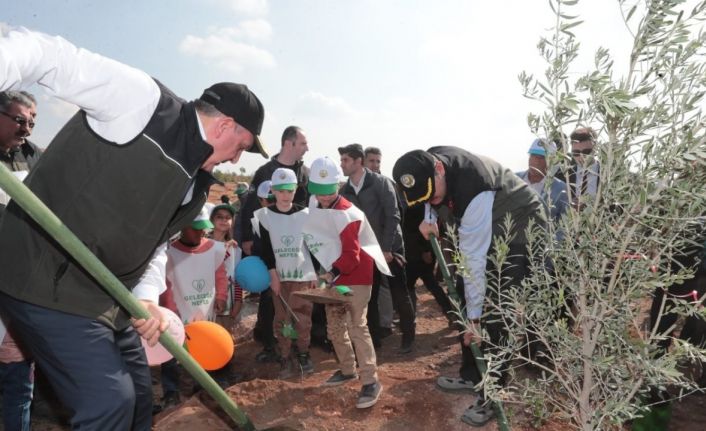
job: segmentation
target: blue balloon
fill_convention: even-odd
[[[240,261],[235,270],[235,278],[239,285],[245,290],[252,293],[259,293],[270,287],[270,275],[265,264],[260,257],[254,256],[248,256]]]

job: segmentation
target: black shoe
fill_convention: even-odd
[[[176,391],[167,391],[162,398],[162,409],[165,410],[169,408],[177,406],[181,403],[179,393]]]
[[[392,335],[393,332],[391,328],[384,327],[380,327],[378,332],[378,336],[380,340],[381,340],[388,337]]]
[[[297,358],[299,366],[302,372],[306,374],[312,374],[314,371],[314,366],[312,361],[308,352],[298,353]]]
[[[280,379],[287,379],[293,377],[295,374],[295,367],[293,361],[290,357],[280,357],[278,361],[279,361],[280,365],[280,371],[278,377]]]
[[[397,351],[401,354],[408,354],[412,352],[413,350],[413,341],[411,340],[403,340],[401,344],[400,349]]]
[[[348,375],[344,375],[341,370],[337,370],[327,381],[323,383],[323,386],[337,386],[342,384],[350,380],[357,379],[357,374]]]
[[[265,348],[255,356],[256,362],[262,363],[275,362],[278,360],[278,356],[275,352],[273,348]]]
[[[376,404],[382,391],[382,386],[379,381],[369,384],[363,386],[359,394],[359,397],[356,404],[356,408],[360,409],[367,408],[371,407]]]

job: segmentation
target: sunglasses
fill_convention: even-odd
[[[16,123],[21,126],[26,126],[31,129],[35,126],[35,122],[31,120],[28,120],[23,117],[19,115],[15,116],[13,116],[3,111],[0,111],[0,115],[1,114],[11,119]]]
[[[591,148],[585,148],[587,149],[577,150],[572,150],[571,154],[575,156],[582,155],[591,155],[593,151],[593,149]]]

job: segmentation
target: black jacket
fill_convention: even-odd
[[[443,163],[446,173],[447,194],[445,203],[451,210],[456,220],[460,221],[471,201],[482,192],[489,191],[496,192],[493,207],[493,235],[502,235],[505,216],[510,213],[514,224],[516,234],[512,242],[519,243],[527,242],[524,233],[530,218],[542,224],[546,221],[544,207],[538,195],[521,179],[511,171],[493,160],[480,156],[475,155],[458,147],[444,146],[437,146],[427,150]]]
[[[25,142],[17,148],[13,149],[8,152],[0,152],[0,160],[11,172],[24,171],[30,172],[32,170],[38,161],[43,151],[33,143],[26,139]],[[5,210],[5,205],[0,204],[0,221]]]
[[[361,190],[356,194],[349,180],[338,192],[362,211],[363,211],[375,234],[382,251],[398,253],[404,255],[404,246],[400,224],[401,220],[400,212],[397,203],[397,197],[393,181],[385,176],[375,173],[365,168],[366,172]]]

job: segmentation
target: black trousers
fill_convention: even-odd
[[[507,338],[508,331],[499,315],[492,304],[498,302],[499,298],[498,290],[489,285],[486,290],[485,301],[487,314],[482,317],[480,325],[488,333],[489,343],[483,342],[480,347],[481,353],[493,353],[497,350],[494,346],[504,343]],[[510,254],[503,269],[503,276],[508,278],[501,289],[519,288],[523,279],[529,274],[529,262],[527,257],[525,244],[510,244]],[[461,378],[467,381],[471,381],[477,384],[482,380],[482,375],[478,369],[475,356],[470,348],[463,344],[461,335],[462,362],[459,372]],[[508,356],[500,359],[500,365],[497,370],[499,384],[503,386],[510,363],[510,357]],[[463,307],[465,307],[465,300],[463,280],[458,277],[457,288]],[[493,271],[494,269],[489,262],[487,270]]]
[[[416,280],[421,279],[427,289],[433,296],[436,301],[441,308],[445,316],[449,317],[448,312],[453,310],[449,299],[446,293],[439,284],[434,275],[434,267],[435,259],[431,263],[427,263],[422,260],[409,260],[406,266],[407,289],[410,293],[411,298],[415,312],[417,308],[417,297],[415,289]]]
[[[152,423],[152,391],[151,376],[139,335],[131,326],[121,331],[115,331],[96,320],[52,310],[17,300],[4,294],[0,294],[0,312],[12,322],[13,328],[29,350],[61,401],[70,411],[72,429],[103,431],[108,430],[125,430],[150,431]]]
[[[400,329],[402,333],[402,339],[403,343],[406,341],[410,342],[414,340],[415,332],[415,312],[407,282],[405,269],[395,258],[389,265],[392,275],[388,280],[394,308],[398,312],[400,319]],[[374,273],[371,298],[368,305],[367,317],[369,330],[373,341],[376,346],[380,346],[380,326],[379,321],[378,298],[381,279],[384,275],[380,273],[378,269],[374,267]]]
[[[264,349],[274,349],[276,342],[274,335],[274,308],[272,290],[269,288],[260,293],[259,301],[258,305],[257,318],[253,332],[255,340],[262,344]]]
[[[703,269],[699,269],[693,278],[684,282],[683,284],[675,284],[669,287],[665,297],[665,291],[660,288],[656,289],[650,312],[650,317],[651,331],[657,323],[657,331],[661,334],[668,330],[671,326],[675,324],[678,318],[678,314],[672,311],[674,305],[681,301],[694,301],[690,293],[696,290],[698,298],[702,297],[706,291],[706,271]],[[706,320],[696,315],[686,317],[684,326],[680,332],[680,338],[687,341],[698,347],[706,347]],[[659,347],[665,351],[671,343],[669,338],[659,341]],[[664,306],[661,318],[657,321],[664,300]]]

